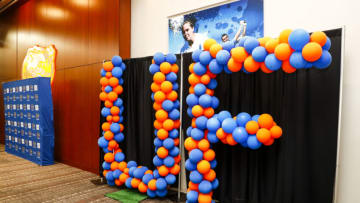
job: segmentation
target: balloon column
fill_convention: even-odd
[[[125,162],[125,156],[118,144],[124,140],[124,136],[123,132],[124,128],[122,114],[124,110],[123,101],[119,96],[123,91],[123,82],[122,75],[126,68],[120,56],[114,56],[111,61],[105,62],[101,71],[101,76],[100,83],[102,87],[102,91],[99,96],[104,103],[105,107],[101,110],[101,114],[108,120],[102,124],[103,136],[98,139],[98,145],[105,151],[104,160],[102,166],[104,170],[103,174],[109,185],[115,185],[119,186],[125,184],[126,187],[137,189],[151,197],[161,196],[162,197],[166,195],[168,186],[172,184],[176,181],[176,176],[180,170],[179,161],[180,163],[178,131],[180,124],[179,118],[180,118],[178,95],[176,91],[178,89],[177,76],[178,67],[175,63],[177,57],[171,53],[166,56],[158,52],[154,57],[154,63],[150,67],[150,71],[154,76],[154,82],[151,86],[153,93],[152,97],[155,101],[153,106],[156,111],[156,119],[154,123],[156,137],[154,141],[156,155],[153,160],[154,165],[158,168],[153,171],[144,166],[138,166],[135,161]]]
[[[239,41],[240,47],[234,47],[229,42],[221,46],[214,39],[209,39],[204,42],[204,50],[193,51],[192,57],[195,62],[189,66],[190,74],[188,81],[191,86],[186,101],[188,106],[187,113],[192,119],[192,124],[187,130],[187,137],[185,141],[185,147],[189,152],[189,158],[185,164],[186,169],[190,171],[190,181],[188,186],[187,203],[212,203],[212,191],[218,187],[219,183],[214,170],[217,164],[214,150],[211,149],[211,144],[216,143],[220,140],[223,144],[235,145],[239,144],[254,150],[259,149],[262,145],[271,146],[274,141],[282,136],[282,130],[274,121],[271,115],[267,114],[250,116],[247,112],[240,113],[234,117],[227,111],[222,111],[215,115],[215,110],[219,104],[219,100],[213,93],[217,85],[216,76],[223,71],[229,74],[240,71],[248,73],[256,72],[260,69],[267,74],[280,69],[287,73],[293,73],[298,69],[314,67],[321,69],[328,67],[331,62],[331,56],[328,51],[331,43],[328,37],[322,32],[315,32],[310,35],[305,30],[299,29],[295,30],[284,30],[276,40],[266,37],[258,39],[246,36]]]

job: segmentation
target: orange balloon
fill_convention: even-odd
[[[263,143],[264,145],[269,146],[273,144],[274,143],[274,139],[272,138],[270,138],[267,142]]]
[[[203,152],[208,150],[210,148],[210,144],[208,140],[204,139],[203,139],[199,141],[198,143],[198,147],[202,152],[203,150]]]
[[[107,140],[112,140],[114,136],[114,134],[110,131],[106,131],[104,134],[104,138]]]
[[[257,130],[258,132],[259,126],[257,122],[252,120],[252,121],[247,122],[245,126],[246,129],[249,134],[256,134]]]
[[[279,36],[279,43],[288,43],[288,38],[292,31],[291,29],[286,29],[282,31]]]
[[[194,182],[189,181],[189,184],[188,185],[190,190],[193,190],[198,191],[198,184],[192,183]]]
[[[214,109],[210,107],[206,108],[204,110],[204,116],[208,117],[206,118],[211,118],[214,114]]]
[[[192,94],[194,93],[194,86],[191,86],[189,89],[189,93]]]
[[[166,176],[170,173],[169,172],[168,168],[164,165],[163,165],[159,167],[158,166],[158,171],[160,175],[165,177]]]
[[[205,74],[202,76],[201,76],[200,80],[202,84],[206,85],[209,84],[209,83],[211,79],[209,75]]]
[[[199,116],[203,115],[204,110],[203,109],[200,105],[195,105],[192,109],[192,113],[195,117],[199,117]]]
[[[272,137],[276,139],[281,137],[282,135],[282,129],[278,126],[274,126],[270,129],[271,135]]]
[[[180,170],[180,166],[177,164],[176,164],[171,168],[170,169],[170,173],[174,175],[175,175],[179,174]]]
[[[157,91],[156,93],[155,91],[154,98],[155,102],[160,103],[162,103],[166,98],[166,97],[165,93],[161,91]]]
[[[203,176],[205,180],[207,180],[211,182],[216,178],[216,172],[212,169],[210,169],[208,173],[204,174],[204,176]]]
[[[171,72],[177,73],[179,69],[178,65],[176,64],[172,64],[171,67]]]
[[[324,46],[327,40],[327,37],[325,33],[321,31],[315,31],[317,32],[313,32],[310,37],[310,41],[312,42],[316,42],[317,43],[322,47]]]
[[[197,141],[196,141],[191,137],[189,137],[185,139],[184,145],[187,151],[190,151],[196,148],[197,148]]]
[[[291,49],[289,45],[290,44],[284,43],[282,43],[277,46],[276,47],[274,51],[274,53],[277,59],[282,60],[280,61],[288,60],[290,57],[291,53]]]
[[[177,139],[174,139],[174,145],[177,146],[178,146],[180,141],[179,138],[175,138]]]
[[[153,105],[153,109],[157,111],[158,110],[162,109],[162,107],[161,103],[154,102]]]
[[[258,119],[258,123],[260,128],[265,128],[270,129],[273,125],[274,120],[273,119],[271,115],[269,114],[261,114]]]
[[[156,92],[160,90],[160,85],[154,82],[151,84],[151,88],[152,92]]]
[[[167,62],[164,62],[160,64],[160,70],[163,74],[167,74],[171,72],[171,64]]]
[[[142,193],[146,193],[148,188],[146,184],[142,182],[141,182],[138,187],[138,190]]]
[[[110,122],[112,121],[112,116],[110,115],[109,114],[106,118],[107,121]]]
[[[210,38],[206,40],[205,39],[205,43],[204,41],[203,47],[205,51],[209,51],[211,46],[217,43],[216,40]]]
[[[199,193],[198,198],[198,203],[211,203],[212,199],[211,195],[209,194],[205,194]]]
[[[189,71],[190,73],[194,73],[194,72],[193,68],[195,63],[191,63],[189,66]]]
[[[206,89],[206,94],[210,95],[211,96],[215,95],[214,94],[214,90],[208,89]]]
[[[174,127],[174,121],[170,119],[166,119],[163,123],[163,128],[168,131],[171,131]]]
[[[168,131],[167,131],[164,129],[159,129],[157,133],[158,138],[162,140],[166,140],[164,139],[168,138]]]
[[[260,46],[265,47],[266,43],[272,38],[268,37],[262,37],[264,38],[259,38],[258,41],[260,42]]]
[[[102,125],[102,129],[103,131],[107,131],[110,130],[110,123],[106,122],[105,121]]]
[[[157,189],[156,185],[156,181],[157,180],[153,179],[149,181],[148,184],[148,188],[151,190],[155,191]]]
[[[100,80],[100,84],[103,86],[107,86],[109,84],[109,80],[105,77],[102,77]]]
[[[112,171],[113,171],[117,169],[118,169],[118,165],[119,163],[115,161],[113,162],[112,162],[110,166]]]
[[[268,53],[273,53],[275,49],[278,44],[279,43],[277,39],[271,39],[266,43],[265,47]]]
[[[313,62],[317,60],[321,57],[322,53],[322,48],[318,43],[314,42],[310,42],[303,47],[302,51],[302,55],[304,59],[310,62]]]
[[[103,172],[103,176],[106,177],[106,175],[108,171],[109,170],[104,170]]]
[[[119,171],[120,170],[123,172],[126,167],[127,169],[127,163],[125,161],[121,161],[123,162],[120,162],[118,166],[119,167]]]
[[[233,138],[232,134],[228,134],[226,137],[226,141],[229,145],[234,146],[238,144]]]
[[[113,92],[108,93],[108,95],[107,95],[109,100],[113,102],[113,101],[117,100],[118,96],[118,94],[116,94],[116,93],[112,91]]]
[[[209,51],[212,57],[215,58],[216,58],[216,54],[221,50],[222,50],[222,46],[221,45],[216,43],[217,44],[214,44],[211,46]]]
[[[216,136],[217,136],[219,140],[220,138],[220,140],[225,138],[227,134],[224,132],[222,128],[219,128],[216,132]]]
[[[148,170],[144,173],[147,174],[152,174],[154,173],[150,170]]]
[[[245,60],[244,64],[244,68],[249,72],[256,72],[260,67],[260,63],[255,61],[252,56],[248,56]]]
[[[119,178],[120,182],[125,183],[126,181],[129,177],[129,175],[125,173],[122,173]]]
[[[120,112],[120,108],[116,106],[112,106],[114,107],[111,107],[110,112],[112,115],[118,115]]]
[[[237,72],[241,70],[242,66],[242,63],[237,62],[232,58],[230,58],[227,65],[229,70],[233,72]]]
[[[208,69],[206,73],[206,74],[210,76],[211,80],[212,79],[216,78],[217,74],[211,73],[209,69]]]
[[[165,110],[161,109],[157,111],[156,111],[155,115],[156,119],[160,121],[160,122],[164,122],[168,117],[168,114]]]
[[[193,118],[191,123],[191,127],[194,128],[196,128],[196,118]]]
[[[181,120],[177,120],[175,121],[174,122],[174,128],[179,128],[181,124],[180,121]]]
[[[105,107],[109,108],[113,107],[113,103],[110,101],[106,100],[104,103]]]
[[[262,128],[258,130],[256,134],[256,138],[260,141],[258,142],[265,143],[269,141],[270,138],[271,140],[271,134],[269,130],[265,128]]]
[[[172,101],[176,101],[178,97],[178,95],[176,91],[172,90],[171,92],[166,95],[166,97],[167,99]]]
[[[164,147],[160,147],[159,149],[158,147],[157,154],[159,157],[164,159],[165,158],[168,156],[168,150]]]
[[[127,174],[129,174],[129,168],[125,168],[123,172]]]
[[[197,169],[201,174],[205,174],[209,172],[211,168],[211,166],[209,162],[205,160],[201,160],[197,165]]]
[[[105,76],[107,77],[105,78],[109,78],[108,79],[112,77],[112,73],[111,72],[107,72]]]
[[[113,149],[117,146],[117,142],[114,140],[110,140],[108,144],[108,149],[111,148],[109,149]]]
[[[109,72],[110,71],[112,70],[114,66],[113,65],[111,62],[112,61],[106,61],[108,62],[104,62],[103,65],[104,70]]]
[[[265,63],[263,62],[260,63],[260,68],[263,72],[268,74],[274,72],[272,71],[266,67]]]
[[[120,85],[117,86],[112,90],[119,95],[122,94],[123,90],[123,87]]]
[[[284,61],[283,60],[282,66],[282,70],[285,72],[290,74],[291,73],[295,72],[296,70],[297,69],[293,67],[288,60]]]
[[[119,179],[115,179],[115,183],[117,186],[121,186],[122,184],[120,180]]]
[[[231,55],[234,60],[239,63],[243,63],[248,56],[248,54],[245,49],[244,47],[236,47],[231,50]]]
[[[193,86],[194,86],[199,83],[200,83],[200,79],[202,79],[194,73],[193,73],[189,75],[188,80],[189,84]]]
[[[139,185],[141,181],[139,179],[135,178],[134,177],[131,181],[131,186],[134,188],[138,188]]]
[[[164,93],[168,93],[172,91],[173,87],[172,83],[169,81],[165,81],[161,83],[161,89]]]
[[[104,156],[104,160],[109,163],[113,162],[114,160],[114,155],[111,153],[106,153]]]
[[[214,160],[216,155],[214,151],[215,150],[209,149],[203,153],[203,158],[208,161],[212,161]]]
[[[118,116],[113,116],[112,121],[117,123],[118,122],[120,121],[120,117]]]
[[[115,77],[111,77],[109,80],[109,85],[113,87],[117,86],[119,84],[119,80]]]
[[[120,124],[120,131],[121,133],[124,129],[124,125],[120,123],[119,126]]]
[[[165,76],[162,72],[158,72],[156,73],[155,73],[153,77],[153,81],[159,84],[161,84],[164,80],[165,82],[166,77]]]
[[[159,128],[160,130],[163,126],[162,122],[160,122],[157,120],[155,120],[154,123],[154,127],[159,130]]]
[[[108,97],[106,92],[101,92],[99,95],[100,100],[103,101],[107,100],[107,96]]]

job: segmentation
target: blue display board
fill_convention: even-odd
[[[53,153],[54,149],[53,107],[51,92],[50,78],[38,77],[39,78],[34,78],[3,83],[4,106],[5,118],[5,151],[23,158],[27,159],[40,165],[50,165],[54,163]]]

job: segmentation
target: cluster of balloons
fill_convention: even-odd
[[[253,37],[246,36],[239,41],[239,46],[235,47],[230,42],[226,43],[222,46],[211,39],[206,42],[207,48],[205,51],[198,50],[194,52],[194,59],[199,63],[196,63],[198,74],[205,70],[208,65],[211,73],[218,74],[224,70],[226,73],[237,72],[241,70],[247,73],[251,72],[255,72],[260,69],[267,74],[280,69],[287,73],[292,73],[299,69],[315,67],[319,69],[327,68],[331,64],[332,58],[328,50],[331,48],[331,42],[324,32],[318,31],[311,34],[302,29],[293,30],[287,29],[280,33],[279,37],[274,39],[269,37],[265,37],[257,39]]]
[[[177,99],[176,87],[178,87],[176,73],[178,70],[176,63],[176,56],[170,54],[165,57],[159,53],[154,56],[154,64],[150,65],[150,70],[154,75],[154,82],[150,88],[155,92],[151,97],[155,100],[154,107],[157,110],[156,115],[157,120],[153,123],[157,129],[155,131],[156,137],[154,141],[156,155],[153,160],[154,165],[158,167],[153,171],[144,166],[138,166],[135,161],[125,162],[125,155],[119,147],[119,143],[124,140],[123,130],[124,130],[122,113],[124,112],[123,101],[119,96],[123,91],[122,85],[123,81],[122,77],[125,66],[120,56],[114,56],[111,61],[105,62],[101,71],[101,76],[100,83],[102,86],[102,91],[99,96],[104,103],[105,107],[101,110],[101,114],[108,120],[102,124],[103,136],[98,139],[98,145],[105,151],[104,160],[102,166],[104,170],[103,174],[109,185],[115,185],[119,186],[125,184],[126,187],[137,189],[151,197],[161,196],[162,197],[166,195],[168,186],[176,182],[176,176],[180,171],[179,161],[180,162],[178,131],[180,124],[179,102]],[[155,89],[157,85],[158,89]]]

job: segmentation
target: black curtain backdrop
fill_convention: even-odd
[[[228,110],[234,116],[241,112],[247,112],[251,114],[269,113],[283,130],[283,136],[271,146],[264,146],[255,151],[238,146],[230,146],[219,143],[213,145],[218,163],[216,171],[220,184],[219,188],[214,192],[214,198],[221,202],[232,203],[281,203],[332,202],[335,177],[336,162],[339,103],[341,47],[341,29],[326,31],[332,43],[330,51],[334,60],[330,67],[324,70],[319,70],[315,68],[299,70],[292,74],[286,74],[282,71],[266,74],[260,71],[254,74],[236,73],[229,75],[222,73],[217,77],[218,85],[214,93],[220,99],[220,107],[215,111]],[[152,57],[126,60],[127,69],[124,76],[124,93],[120,96],[124,99],[125,111],[125,140],[122,145],[128,161],[134,160],[153,169],[152,159],[154,155],[153,134],[154,111],[152,106],[150,85],[152,81],[152,76],[148,70]],[[186,114],[187,105],[185,101],[189,86],[187,79],[189,74],[188,67],[192,62],[191,54],[184,54],[182,58],[184,79],[183,120],[182,126],[185,132],[191,121]],[[177,56],[180,66],[181,56]]]

